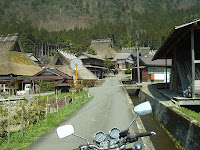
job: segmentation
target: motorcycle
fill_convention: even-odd
[[[148,136],[155,135],[156,133],[152,131],[151,132],[137,133],[130,133],[129,130],[130,127],[136,119],[139,116],[148,114],[152,112],[152,109],[150,104],[147,100],[147,102],[142,103],[134,107],[135,116],[131,122],[126,130],[120,131],[120,129],[115,127],[110,130],[109,134],[106,134],[102,131],[98,131],[94,136],[94,144],[90,144],[87,138],[80,136],[74,133],[74,127],[71,125],[67,125],[61,126],[57,128],[57,134],[60,139],[72,135],[82,139],[86,140],[87,144],[83,145],[81,145],[75,150],[141,150],[142,148],[142,144],[138,142],[134,144],[134,146],[130,148],[126,148],[126,145],[130,143],[132,143],[138,141],[138,138]]]

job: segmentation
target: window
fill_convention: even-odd
[[[164,67],[149,67],[148,70],[148,74],[162,74],[166,73],[166,68]],[[167,72],[170,73],[171,72],[171,68],[167,68]]]
[[[58,59],[55,65],[63,65],[63,64],[60,59]]]

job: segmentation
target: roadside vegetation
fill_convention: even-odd
[[[14,148],[15,150],[19,150],[24,149],[30,145],[35,141],[42,135],[56,127],[68,117],[72,114],[76,112],[79,108],[91,98],[85,90],[77,92],[69,93],[61,93],[57,95],[53,94],[48,96],[40,96],[36,98],[41,100],[42,101],[38,103],[36,99],[38,105],[36,107],[35,105],[36,103],[33,104],[31,108],[24,108],[28,106],[23,103],[21,107],[21,111],[17,111],[22,113],[22,109],[24,109],[23,118],[27,118],[27,119],[23,120],[24,124],[20,125],[20,120],[22,120],[18,118],[19,122],[18,126],[24,126],[23,129],[14,131],[9,133],[5,132],[7,128],[4,123],[4,128],[3,130],[1,125],[0,144],[0,149],[3,150],[9,150]],[[59,109],[57,110],[55,105],[55,109],[54,107],[52,112],[52,108],[53,108],[52,103],[48,103],[48,106],[51,106],[48,110],[51,110],[45,113],[45,110],[47,110],[46,104],[43,107],[42,102],[46,99],[53,100],[54,98],[59,99],[68,99],[67,103],[63,103],[63,105],[61,105],[62,101],[57,101],[55,104],[59,104]],[[32,119],[33,121],[36,117],[40,120],[35,119],[37,120],[31,122]],[[0,111],[3,111],[2,107],[1,107]],[[38,112],[42,112],[40,116]],[[32,118],[28,119],[28,115],[30,117]],[[4,115],[4,121],[6,117]],[[27,120],[30,120],[28,122],[27,124]],[[0,120],[1,122],[2,124],[2,120]],[[17,116],[21,116],[21,113],[20,115]],[[8,113],[5,114],[8,115]]]
[[[131,74],[132,72],[132,70],[128,69],[124,71],[126,75],[127,74]]]
[[[187,115],[196,120],[199,122],[200,122],[200,113],[198,113],[189,109],[183,107],[179,107],[173,106],[175,108]]]

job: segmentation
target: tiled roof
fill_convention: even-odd
[[[84,53],[81,54],[84,55],[90,58],[93,58],[95,59],[106,60],[101,58],[97,55],[95,55]]]
[[[115,56],[112,61],[122,60],[127,59],[130,55],[131,57],[131,53],[116,53]]]
[[[165,61],[165,59],[159,59],[152,61],[152,57],[140,57],[140,61],[143,63],[145,64],[143,65],[150,66],[166,66]],[[167,65],[169,68],[172,64],[172,60],[171,59],[167,59]]]

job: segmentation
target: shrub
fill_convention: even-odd
[[[77,84],[76,88],[76,92],[80,91],[78,90],[83,91],[84,87],[84,85],[82,84]]]
[[[128,69],[126,71],[125,69],[125,74],[131,74],[132,72],[132,70]]]
[[[54,85],[55,87],[55,84],[51,82],[41,82],[40,84],[40,88],[41,92],[54,91],[55,89]]]
[[[70,104],[72,101],[72,92],[70,92],[66,94],[66,98],[67,98]]]
[[[68,80],[67,83],[69,83],[71,87],[74,87],[74,80]]]
[[[96,83],[96,80],[94,79],[90,79],[86,80],[82,80],[82,84],[86,87],[94,87]]]
[[[79,80],[78,79],[77,84],[83,84],[85,88],[86,87],[94,87],[96,83],[97,80],[93,79],[82,79],[84,80]],[[71,87],[74,87],[74,82],[75,81],[71,80],[66,81],[69,83]]]

